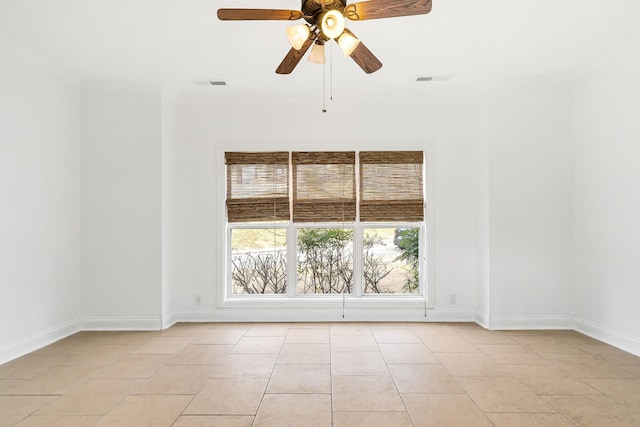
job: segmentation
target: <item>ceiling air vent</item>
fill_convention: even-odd
[[[447,81],[453,76],[451,75],[438,75],[434,76],[418,76],[416,79],[417,82],[440,82]]]
[[[197,86],[226,86],[226,81],[222,80],[191,80],[192,84],[196,85]]]

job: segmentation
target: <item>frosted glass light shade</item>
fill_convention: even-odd
[[[325,36],[329,38],[334,39],[338,37],[343,33],[345,26],[345,20],[343,14],[336,10],[330,10],[321,16],[320,23],[320,28],[322,32]]]
[[[297,50],[301,49],[305,41],[309,38],[310,32],[309,27],[304,24],[300,24],[288,27],[287,26],[286,32],[287,38],[292,47]]]
[[[346,31],[338,38],[338,43],[345,56],[346,57],[350,56],[359,44],[360,40],[350,33]]]
[[[323,64],[325,63],[325,59],[324,44],[320,44],[314,43],[310,54],[308,58],[309,61],[313,63],[319,64]]]

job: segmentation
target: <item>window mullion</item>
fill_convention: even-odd
[[[353,295],[359,299],[363,293],[363,237],[364,233],[361,225],[359,222],[354,225],[353,248],[353,266],[354,270],[353,274],[354,280],[354,286]]]
[[[287,295],[291,298],[295,297],[297,290],[297,248],[297,230],[292,221],[290,221],[287,230]]]

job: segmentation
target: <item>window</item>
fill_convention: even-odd
[[[275,228],[232,228],[231,233],[231,293],[235,295],[240,294],[285,294],[287,290],[287,263],[286,240],[286,229]]]
[[[297,294],[351,294],[353,290],[353,268],[354,264],[353,249],[353,229],[347,228],[298,228],[297,233]]]
[[[424,212],[424,168],[422,151],[383,151],[317,152],[225,153],[226,170],[227,284],[226,297],[295,298],[319,298],[341,295],[368,298],[383,296],[425,296],[424,262],[426,246]]]
[[[362,265],[363,269],[363,294],[414,294],[419,293],[420,227],[399,227],[397,228],[364,228]]]

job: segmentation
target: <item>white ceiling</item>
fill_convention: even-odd
[[[302,60],[292,75],[278,76],[273,72],[289,49],[284,32],[289,23],[282,21],[220,22],[216,17],[216,10],[221,7],[300,9],[300,0],[0,0],[0,37],[60,67],[85,82],[176,83],[187,82],[191,79],[226,79],[228,86],[214,90],[291,93],[322,87],[322,66]],[[433,0],[433,11],[427,15],[346,23],[384,64],[382,70],[367,76],[348,58],[344,58],[337,48],[333,50],[333,66],[326,69],[333,72],[333,87],[359,90],[415,89],[415,76],[453,74],[456,80],[495,75],[570,73],[599,58],[636,33],[640,16],[640,0],[559,0],[547,2],[524,0]]]

